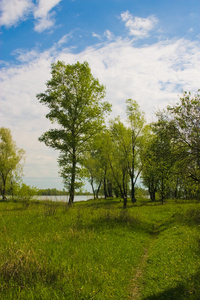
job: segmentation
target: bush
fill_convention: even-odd
[[[28,207],[30,201],[37,193],[37,189],[33,187],[31,187],[23,183],[22,184],[17,191],[16,195],[17,199],[17,200],[22,201],[24,206],[27,207]]]

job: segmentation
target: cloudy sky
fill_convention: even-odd
[[[98,78],[102,84],[106,85],[107,94],[106,98],[112,105],[112,116],[120,116],[124,119],[125,99],[130,98],[135,99],[145,113],[148,121],[152,121],[156,111],[178,101],[182,91],[197,91],[200,87],[200,0],[66,0],[0,0],[0,25],[1,23],[0,39],[0,127],[10,128],[14,139],[18,147],[23,148],[26,152],[26,161],[24,167],[24,182],[39,188],[45,188],[50,187],[63,188],[62,181],[58,175],[57,159],[58,153],[38,141],[38,137],[51,126],[49,121],[45,119],[46,108],[40,104],[36,98],[36,94],[45,91],[45,83],[50,77],[51,63],[60,60],[70,64],[80,61],[88,61],[91,67],[93,75]]]

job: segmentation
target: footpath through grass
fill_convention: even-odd
[[[134,205],[129,204],[128,209],[124,210],[121,203],[117,200],[91,200],[91,201],[75,203],[73,207],[68,209],[64,204],[33,202],[26,208],[20,203],[0,202],[0,299],[68,299],[83,299],[140,299],[144,300],[151,299],[187,299],[196,300],[200,299],[200,203],[168,203],[163,205],[146,201],[139,201]]]

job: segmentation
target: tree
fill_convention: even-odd
[[[96,184],[96,196],[98,196],[98,192],[101,190],[104,194],[105,199],[108,197],[113,197],[113,189],[115,188],[112,174],[108,157],[109,157],[109,153],[111,150],[111,143],[110,130],[106,128],[98,134],[91,145],[91,148],[89,156],[89,161],[87,158],[85,166],[88,170],[90,174],[90,182]]]
[[[109,102],[100,102],[105,96],[105,87],[99,83],[99,81],[92,76],[90,67],[86,61],[82,64],[78,62],[73,65],[67,65],[63,62],[59,62],[52,64],[52,77],[47,83],[47,91],[36,96],[40,102],[48,107],[51,111],[45,116],[52,122],[57,122],[58,126],[54,129],[51,129],[43,134],[39,139],[49,146],[60,151],[58,162],[61,169],[60,173],[64,180],[65,184],[69,191],[69,204],[73,204],[75,190],[80,187],[81,177],[81,167],[84,155],[89,149],[89,145],[92,139],[103,127],[105,113],[111,110]]]
[[[180,98],[180,102],[173,106],[168,106],[168,111],[173,122],[176,130],[176,135],[174,141],[178,146],[180,154],[179,157],[180,167],[183,171],[183,175],[187,174],[187,177],[195,183],[199,185],[200,181],[200,94],[200,89],[195,96],[190,91],[189,93],[185,92],[183,93],[183,97]]]
[[[25,153],[26,152],[22,149],[17,148],[17,147],[14,141],[13,141],[10,129],[2,127],[0,129],[0,187],[2,198],[4,201],[6,198],[6,191],[8,186],[9,180],[10,179],[14,177],[14,173],[18,173],[22,168],[22,164],[20,164],[21,161]]]
[[[99,191],[102,184],[103,178],[103,171],[101,167],[100,160],[100,158],[97,151],[91,150],[86,156],[84,160],[84,165],[86,169],[87,173],[86,178],[87,176],[91,185],[94,198],[94,199],[98,198]]]
[[[94,198],[98,198],[98,194],[102,186],[103,190],[105,198],[109,197],[107,196],[112,196],[112,192],[110,188],[108,187],[112,187],[112,177],[108,175],[110,175],[110,168],[108,158],[108,154],[110,150],[110,135],[109,130],[105,129],[104,129],[97,135],[96,135],[91,144],[91,148],[90,151],[86,157],[85,156],[84,165],[88,172],[89,181],[90,181],[92,188],[94,196]]]
[[[149,194],[152,201],[156,201],[156,192],[158,188],[159,180],[159,175],[157,169],[158,165],[157,164],[157,159],[155,150],[156,136],[149,130],[148,138],[144,144],[144,146],[142,150],[142,156],[141,154],[142,160],[142,174],[143,184],[148,187]]]
[[[173,142],[173,138],[175,133],[174,130],[175,130],[173,122],[170,122],[165,114],[161,112],[157,113],[158,121],[152,124],[152,128],[154,136],[151,147],[152,155],[152,160],[153,164],[152,165],[154,168],[154,172],[155,178],[159,178],[158,189],[160,193],[162,204],[167,196],[169,192],[170,183],[171,179],[174,175],[174,167],[177,160],[177,150]]]
[[[121,119],[117,118],[113,121],[111,121],[110,131],[111,139],[110,150],[108,154],[109,163],[111,168],[113,177],[120,192],[121,196],[123,200],[123,207],[126,208],[127,206],[128,187],[129,183],[129,177],[128,170],[130,159],[131,150],[130,146],[130,142],[131,132],[130,128],[126,128],[124,124],[119,120]]]
[[[131,99],[127,99],[126,102],[127,103],[126,110],[129,126],[130,124],[131,134],[131,139],[130,143],[131,147],[131,159],[128,168],[129,175],[131,180],[131,199],[133,203],[136,202],[135,192],[135,188],[136,182],[141,172],[142,168],[142,166],[140,162],[140,157],[139,157],[141,142],[141,137],[143,133],[145,122],[144,113],[140,111],[140,107],[136,101]]]
[[[162,203],[166,197],[171,197],[176,198],[180,197],[187,198],[199,198],[200,194],[199,182],[200,180],[200,102],[200,96],[198,93],[194,96],[190,93],[185,92],[180,100],[180,102],[173,106],[168,106],[167,111],[166,110],[157,114],[158,121],[152,124],[151,127],[153,132],[143,151],[143,170],[142,175],[144,184],[149,187],[150,195],[152,200],[154,199],[156,189],[160,194]]]

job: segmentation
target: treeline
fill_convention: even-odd
[[[61,195],[67,195],[67,192],[65,191],[58,190],[55,188],[49,188],[45,189],[38,189],[38,190],[37,194],[40,195],[56,196]]]
[[[94,198],[98,198],[99,194],[103,194],[105,198],[114,196],[122,198],[124,207],[126,207],[128,196],[132,202],[136,202],[136,189],[139,179],[147,189],[152,201],[158,199],[164,202],[166,198],[200,199],[200,96],[199,91],[195,94],[185,92],[176,105],[167,107],[164,111],[156,113],[156,121],[150,124],[146,123],[145,116],[137,102],[131,99],[126,99],[126,120],[122,121],[119,116],[109,120],[105,118],[111,111],[111,106],[107,101],[103,101],[105,94],[105,87],[91,74],[91,70],[87,62],[69,65],[59,61],[52,65],[52,77],[47,83],[47,90],[43,93],[37,95],[38,100],[49,108],[49,113],[45,116],[53,123],[58,123],[56,127],[45,132],[38,140],[59,151],[58,163],[60,167],[60,174],[63,179],[65,189],[69,197],[69,205],[73,203],[76,191],[81,191],[83,180],[88,179],[92,188]],[[7,190],[11,189],[12,194],[22,168],[20,163],[24,154],[23,149],[18,149],[13,141],[9,129],[0,128],[0,185],[1,193],[4,199]],[[66,192],[53,189],[40,190],[43,195],[60,195]],[[28,190],[24,184],[22,190]]]
[[[46,189],[38,189],[37,192],[38,195],[53,196],[57,196],[68,195],[68,191],[64,190],[59,190],[55,188],[48,188]],[[75,193],[77,194],[75,195],[88,195],[91,193],[87,192],[80,191]]]
[[[200,190],[199,186],[200,178],[200,94],[195,95],[185,92],[179,102],[175,106],[167,107],[165,111],[157,113],[157,120],[151,124],[146,124],[145,117],[137,102],[131,99],[126,100],[126,119],[123,123],[119,116],[112,120],[105,122],[106,116],[111,110],[111,106],[107,101],[102,101],[105,96],[105,87],[91,74],[91,70],[87,62],[68,65],[59,61],[52,65],[52,77],[47,83],[47,91],[36,96],[40,102],[49,108],[49,113],[45,116],[52,122],[59,124],[59,126],[44,133],[39,139],[47,145],[60,151],[58,160],[61,175],[69,194],[69,204],[73,204],[75,191],[81,187],[83,178],[88,177],[92,187],[94,198],[98,197],[102,189],[105,197],[119,196],[123,199],[124,207],[127,207],[127,199],[130,195],[132,203],[136,202],[135,189],[139,178],[148,189],[151,200],[156,201],[156,194],[163,203],[166,198],[200,198]]]
[[[170,198],[195,199],[200,199],[200,98],[199,94],[193,96],[189,93],[185,93],[176,105],[169,107],[164,111],[157,113],[157,121],[150,124],[145,123],[144,114],[140,111],[139,106],[134,100],[127,100],[127,125],[121,121],[119,117],[111,121],[109,126],[96,136],[91,145],[91,149],[84,162],[93,191],[94,197],[98,197],[98,192],[102,184],[105,197],[114,195],[121,196],[124,200],[124,207],[126,207],[127,197],[131,197],[132,202],[136,202],[135,191],[136,183],[139,178],[148,189],[151,201],[155,201],[157,196],[163,203],[165,199]]]

